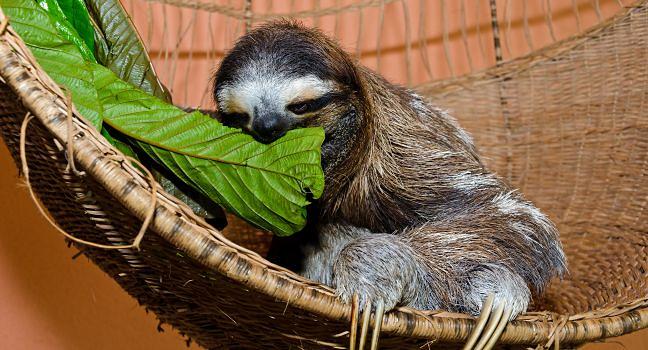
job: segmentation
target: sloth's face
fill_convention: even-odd
[[[283,136],[288,130],[299,127],[322,126],[327,133],[327,141],[336,128],[337,118],[350,109],[352,97],[358,86],[354,65],[344,51],[334,42],[319,32],[291,22],[280,21],[266,24],[244,35],[223,60],[215,76],[214,95],[223,123],[230,126],[241,128],[261,142],[269,143]]]
[[[248,67],[247,71],[239,72],[236,79],[219,87],[216,94],[216,98],[222,122],[226,125],[243,129],[250,134],[257,140],[264,143],[270,143],[281,137],[289,130],[297,127],[314,126],[325,126],[323,116],[334,113],[336,109],[344,105],[346,98],[341,88],[331,81],[321,79],[311,74],[303,76],[287,76],[268,71],[267,67],[256,69]]]

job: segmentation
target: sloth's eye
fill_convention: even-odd
[[[300,115],[298,114],[303,114],[309,111],[310,107],[310,103],[308,102],[299,102],[301,103],[296,103],[288,105],[288,107],[287,107],[291,112]]]
[[[335,95],[333,94],[328,94],[319,98],[311,100],[294,103],[287,106],[287,109],[293,113],[298,115],[313,112],[319,110],[328,104],[334,99]]]

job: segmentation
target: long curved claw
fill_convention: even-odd
[[[493,308],[494,302],[494,295],[490,294],[486,300],[483,306],[475,328],[469,337],[462,350],[489,350],[493,348],[500,337],[504,329],[508,324],[512,311],[502,303]]]
[[[379,300],[376,306],[376,310],[374,316],[374,327],[372,337],[370,350],[377,350],[378,346],[378,342],[380,335],[385,308],[383,300]]]
[[[505,308],[502,316],[498,325],[493,334],[484,348],[484,350],[491,350],[499,339],[504,329],[508,324],[511,313],[510,309]]]
[[[371,301],[367,300],[365,304],[362,316],[362,320],[360,338],[358,349],[363,350],[366,340],[366,338],[369,326],[369,322],[371,313]]]
[[[476,325],[463,348],[463,350],[471,350],[477,341],[488,320],[489,316],[491,312],[494,301],[494,295],[490,294],[487,298],[482,308],[482,311],[477,321]]]
[[[504,304],[500,303],[493,311],[490,316],[488,323],[485,328],[483,333],[480,338],[480,339],[475,346],[473,350],[482,350],[486,344],[495,332],[499,324],[501,319],[504,312]]]
[[[350,337],[350,341],[349,350],[355,350],[357,335],[357,331],[359,315],[359,298],[357,294],[354,294],[352,299],[351,322]]]

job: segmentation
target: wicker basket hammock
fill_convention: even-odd
[[[535,300],[534,309],[506,326],[499,343],[529,346],[573,345],[623,334],[648,326],[648,77],[648,2],[642,1],[586,33],[477,74],[427,85],[419,89],[441,106],[452,109],[475,138],[490,167],[519,188],[558,224],[571,271],[564,281],[553,281],[542,300]],[[68,233],[79,238],[114,246],[130,243],[146,218],[153,216],[140,248],[105,249],[79,246],[87,256],[157,317],[206,348],[346,348],[351,308],[336,298],[334,291],[268,262],[259,253],[267,248],[268,236],[235,221],[227,230],[227,237],[194,215],[186,205],[155,187],[149,177],[128,161],[77,114],[68,114],[67,98],[40,68],[8,23],[0,38],[0,130],[19,167],[28,166],[30,186],[56,223]],[[459,344],[467,339],[476,322],[472,317],[441,312],[426,312],[402,308],[384,315],[381,348],[400,348]],[[24,155],[21,161],[21,124],[24,128]],[[86,174],[81,176],[67,165],[70,161]],[[29,124],[23,123],[28,113],[35,117]]]

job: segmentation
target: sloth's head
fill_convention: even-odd
[[[357,102],[359,86],[357,72],[354,64],[346,53],[334,42],[319,32],[289,21],[275,21],[256,28],[241,38],[224,59],[215,76],[214,95],[223,123],[230,126],[242,128],[260,142],[269,143],[283,136],[288,130],[299,127],[322,126],[327,132],[327,142],[342,117],[353,111]]]

